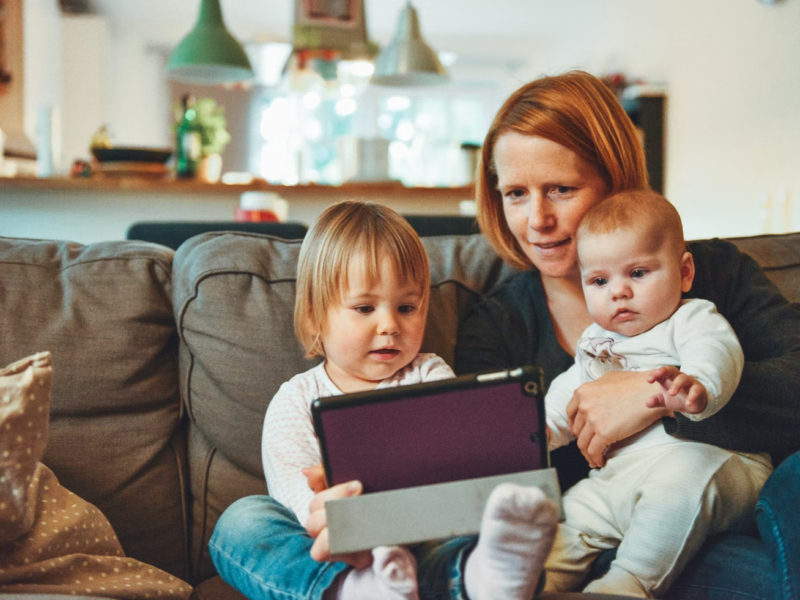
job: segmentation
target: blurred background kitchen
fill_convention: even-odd
[[[218,3],[228,30],[243,48],[252,66],[253,79],[214,85],[171,80],[166,71],[171,54],[199,18],[201,0],[0,0],[0,121],[5,151],[0,167],[0,234],[87,240],[120,237],[122,224],[153,214],[165,218],[230,218],[244,190],[278,194],[288,202],[288,217],[309,221],[322,204],[343,195],[394,197],[410,212],[467,213],[476,151],[498,106],[514,88],[538,76],[580,67],[608,80],[642,128],[654,182],[681,211],[689,238],[800,230],[800,0],[493,0],[265,0],[222,0]],[[183,117],[182,99],[215,101],[230,139],[216,148],[221,158],[220,183],[181,182],[175,176],[178,122]],[[416,19],[422,36],[439,58],[444,77],[376,82],[375,61],[408,26],[409,10]],[[162,173],[147,163],[137,172],[112,173],[113,163],[99,164],[90,151],[93,138],[96,145],[172,151]],[[110,224],[102,233],[85,225],[87,210]]]

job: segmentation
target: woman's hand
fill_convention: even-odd
[[[657,384],[647,382],[647,372],[611,371],[594,381],[581,385],[575,392],[567,407],[567,412],[573,434],[577,437],[577,445],[592,468],[604,466],[605,462],[605,455],[611,445],[643,430],[662,417],[673,415],[667,408],[650,408],[645,404],[661,387]]]
[[[363,568],[372,563],[372,555],[369,550],[341,555],[331,556],[329,548],[327,521],[325,506],[326,501],[360,495],[363,490],[361,483],[357,481],[352,481],[328,488],[326,486],[323,469],[321,465],[302,470],[307,479],[309,487],[316,493],[309,504],[309,517],[305,524],[305,528],[314,540],[310,553],[313,559],[319,561],[336,560],[345,562],[356,568]]]

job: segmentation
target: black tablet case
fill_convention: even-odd
[[[545,426],[542,375],[540,369],[528,366],[495,372],[460,376],[452,379],[380,389],[317,399],[312,404],[313,421],[320,444],[327,482],[332,485],[356,479],[363,483],[365,492],[374,492],[549,468]]]

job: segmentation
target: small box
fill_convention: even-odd
[[[377,546],[410,544],[430,540],[478,533],[485,504],[491,492],[499,483],[506,482],[539,487],[554,503],[561,515],[561,494],[555,468],[537,470],[379,492],[326,502],[330,550],[333,555],[373,548]]]
[[[288,216],[288,202],[275,193],[258,191],[246,191],[241,194],[239,206],[235,208],[235,212],[234,217],[237,222],[285,222]]]

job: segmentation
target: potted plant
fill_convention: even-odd
[[[232,138],[226,128],[227,124],[223,108],[212,98],[205,97],[194,100],[187,95],[182,100],[180,108],[176,110],[176,133],[177,137],[176,170],[178,176],[192,177],[196,175],[201,180],[213,183],[220,179],[222,163],[221,153]]]

